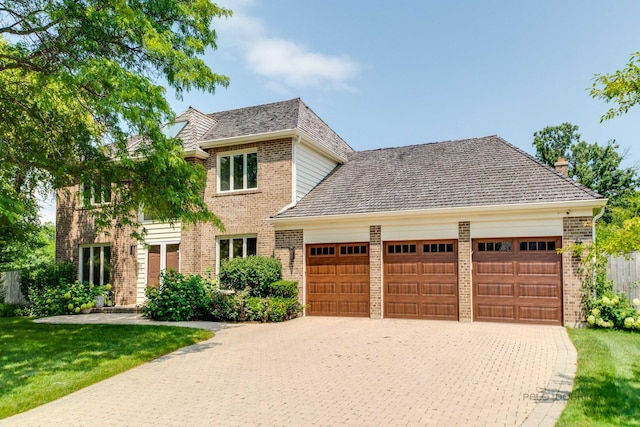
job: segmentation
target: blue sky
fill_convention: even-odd
[[[229,0],[218,3],[235,11],[232,18],[213,23],[219,35],[218,50],[207,52],[206,61],[216,72],[230,76],[230,87],[217,89],[215,95],[193,92],[178,101],[169,90],[171,105],[178,113],[190,105],[207,113],[299,97],[356,150],[363,150],[496,134],[531,154],[532,132],[567,121],[579,126],[584,141],[604,143],[612,138],[629,151],[627,166],[640,163],[640,107],[602,124],[599,119],[609,106],[587,95],[595,74],[612,72],[625,66],[633,52],[640,51],[640,33],[637,22],[640,11],[640,1],[545,1],[525,2],[503,1],[411,1],[383,2],[374,0],[324,1],[277,0]]]

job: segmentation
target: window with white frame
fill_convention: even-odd
[[[218,252],[219,256],[218,258],[219,262],[239,257],[246,257],[257,254],[257,236],[239,236],[237,237],[223,237],[218,239]]]
[[[218,172],[218,191],[222,192],[233,191],[238,191],[257,188],[257,173],[258,165],[257,152],[247,152],[225,153],[219,155],[217,168]]]
[[[85,183],[81,184],[81,191],[83,199],[86,204],[96,205],[105,204],[111,203],[111,183],[94,182],[89,183]]]
[[[79,269],[79,277],[80,281],[103,285],[110,283],[111,263],[111,247],[107,244],[100,245],[84,246],[80,248]]]

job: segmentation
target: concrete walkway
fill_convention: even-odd
[[[48,426],[52,425],[97,426],[234,426],[317,425],[321,426],[470,425],[482,426],[553,425],[564,407],[575,371],[576,353],[563,327],[387,319],[381,320],[342,318],[307,317],[279,324],[231,324],[204,322],[170,325],[203,327],[216,331],[216,337],[199,344],[185,348],[25,413],[0,421],[0,426]],[[119,323],[152,323],[134,314],[93,314],[82,316],[66,316],[40,320],[44,322]]]

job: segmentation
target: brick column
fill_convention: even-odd
[[[458,278],[459,322],[472,322],[472,315],[472,256],[470,232],[470,221],[463,221],[458,223]]]
[[[563,283],[563,317],[565,326],[575,326],[576,324],[584,321],[584,315],[581,303],[581,279],[578,273],[580,265],[580,259],[570,251],[566,251],[562,255]],[[566,247],[580,239],[582,242],[587,244],[592,242],[592,217],[565,217],[563,220],[563,239],[562,246]]]
[[[370,226],[369,260],[370,266],[370,318],[379,319],[382,317],[382,256],[381,233],[381,226],[379,225]]]
[[[281,262],[283,267],[282,272],[284,280],[298,281],[298,300],[300,304],[304,304],[304,263],[305,249],[303,241],[303,229],[296,230],[275,231],[275,255]],[[290,248],[293,248],[293,261],[291,258],[292,253]]]

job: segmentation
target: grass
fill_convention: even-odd
[[[640,334],[632,332],[596,329],[569,329],[568,333],[578,351],[578,367],[573,389],[566,408],[558,422],[557,426],[640,426]]]
[[[144,325],[70,325],[39,324],[25,318],[0,318],[0,419],[25,411],[53,400],[185,346],[190,345],[213,336],[209,331],[187,328]]]

